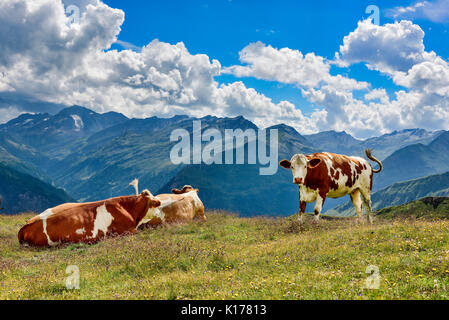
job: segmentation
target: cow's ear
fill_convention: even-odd
[[[291,162],[287,160],[283,159],[285,160],[280,161],[280,166],[286,169],[291,169]]]
[[[319,165],[321,161],[321,159],[315,158],[308,161],[308,166],[309,168],[313,168]]]
[[[173,194],[182,194],[183,193],[182,190],[176,189],[178,188],[173,188],[172,191]]]
[[[153,208],[159,207],[161,205],[161,201],[157,199],[153,198],[154,199],[150,199],[150,207]]]

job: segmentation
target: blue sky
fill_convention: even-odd
[[[153,116],[166,117],[182,114],[197,117],[212,115],[223,117],[244,116],[262,128],[284,122],[305,134],[328,130],[345,131],[359,138],[365,138],[397,130],[420,127],[429,130],[449,129],[449,0],[367,1],[263,1],[241,0],[189,1],[43,0],[32,2],[25,0],[9,0],[0,4],[0,124],[25,112],[54,112],[66,106],[81,105],[98,112],[116,111],[131,117],[141,118]],[[372,4],[379,8],[379,24],[369,18],[366,8]]]
[[[212,59],[218,59],[223,66],[239,64],[239,51],[250,43],[259,41],[277,48],[287,47],[299,50],[304,53],[313,52],[332,60],[342,42],[343,38],[357,27],[357,22],[370,16],[366,11],[367,6],[375,4],[380,10],[380,24],[391,23],[395,20],[385,15],[385,10],[398,6],[410,6],[414,1],[320,1],[255,1],[251,0],[183,1],[105,0],[109,6],[122,9],[125,13],[125,19],[119,39],[136,45],[140,47],[155,39],[170,43],[184,42],[191,54],[205,53]],[[282,84],[250,78],[242,78],[245,84],[270,97],[276,102],[287,99],[308,113],[312,105],[301,94],[294,85]],[[426,32],[424,43],[428,51],[433,50],[443,57],[449,58],[449,23],[436,23],[423,18],[413,20]],[[352,78],[369,82],[376,88],[385,88],[390,94],[399,88],[389,77],[368,69],[361,63],[342,70],[335,67],[330,70],[334,74],[343,73]],[[228,83],[237,80],[231,75],[223,75],[215,79],[220,82]],[[112,47],[120,50],[120,46],[116,45]]]

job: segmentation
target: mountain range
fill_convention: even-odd
[[[185,129],[191,134],[193,130],[192,124],[194,120],[201,120],[202,130],[215,128],[223,133],[225,129],[258,129],[256,125],[243,117],[221,118],[210,116],[195,118],[181,115],[169,118],[130,119],[119,113],[112,112],[100,114],[79,105],[63,109],[55,115],[45,114],[24,114],[0,126],[0,163],[14,170],[31,176],[56,188],[62,188],[72,197],[78,201],[96,200],[124,194],[130,194],[134,191],[128,185],[132,179],[139,178],[141,188],[148,188],[154,193],[169,192],[171,188],[190,184],[200,189],[200,195],[207,208],[229,210],[245,215],[286,215],[298,211],[298,189],[292,183],[291,172],[280,168],[274,176],[259,176],[261,164],[207,165],[184,164],[175,165],[170,161],[169,152],[176,143],[170,141],[170,133],[176,129]],[[311,135],[302,135],[293,128],[281,123],[267,129],[277,129],[279,134],[279,159],[289,158],[296,153],[309,153],[324,151],[363,156],[365,148],[373,148],[375,156],[383,160],[385,171],[375,176],[374,187],[376,191],[398,182],[449,171],[449,131],[427,131],[423,129],[411,129],[394,132],[365,140],[356,139],[346,132],[327,131]],[[326,201],[324,209],[330,209],[347,201],[347,197]],[[9,198],[14,195],[2,195]]]

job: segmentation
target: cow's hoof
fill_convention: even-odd
[[[312,219],[312,223],[316,225],[319,224],[320,220],[319,216],[314,216],[313,221]]]

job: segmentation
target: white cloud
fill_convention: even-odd
[[[381,108],[375,103],[368,104],[373,108],[379,108],[379,117],[387,129],[414,127],[420,127],[428,129],[449,128],[449,120],[447,116],[449,112],[448,104],[449,92],[449,64],[434,52],[426,51],[423,43],[424,31],[418,26],[409,21],[402,21],[380,26],[372,24],[368,21],[363,21],[358,24],[357,29],[344,38],[343,43],[337,56],[339,63],[349,65],[355,63],[365,63],[371,68],[381,72],[392,78],[394,83],[407,89],[397,91],[395,100],[388,101],[383,92],[369,93],[365,96],[365,100],[371,100],[378,95],[385,107]]]
[[[336,54],[337,62],[343,65],[348,65],[361,62],[366,63],[369,68],[377,70],[381,72],[390,74],[394,71],[400,71],[405,72],[411,68],[415,64],[428,60],[432,60],[436,58],[435,52],[426,52],[423,44],[424,32],[419,26],[405,20],[382,26],[372,24],[370,20],[359,21],[357,28],[343,39],[343,45],[340,46],[340,51]]]
[[[14,106],[6,106],[8,107],[4,107],[0,108],[0,125],[2,122],[6,122],[17,117],[24,112]]]
[[[437,0],[435,1],[418,1],[411,5],[407,7],[400,7],[402,6],[395,7],[386,11],[386,15],[395,19],[401,18],[406,19],[424,19],[439,23],[442,22],[449,22],[449,0]]]
[[[384,104],[390,103],[389,102],[389,98],[387,93],[385,89],[374,89],[369,92],[365,94],[364,99],[367,101],[378,100]]]
[[[312,53],[305,55],[298,51],[286,48],[278,49],[258,43],[247,46],[240,53],[243,66],[234,66],[224,69],[236,76],[251,76],[261,79],[296,84],[301,90],[302,95],[316,106],[320,107],[321,117],[313,120],[309,118],[311,126],[320,130],[344,130],[361,137],[412,127],[420,127],[428,129],[449,128],[448,108],[449,80],[449,70],[447,62],[433,52],[426,51],[423,43],[424,33],[420,27],[408,21],[397,22],[380,26],[372,24],[370,20],[360,21],[355,30],[345,37],[335,60],[330,62]],[[379,71],[392,79],[394,83],[407,89],[397,91],[394,99],[390,99],[385,89],[372,89],[365,83],[339,75],[331,76],[330,71],[331,62],[344,67],[357,63],[364,63],[371,69]],[[361,98],[356,98],[353,93],[357,90],[367,91]]]
[[[433,52],[426,52],[423,44],[424,32],[416,25],[407,21],[378,26],[364,20],[345,38],[335,61],[330,61],[314,53],[304,54],[298,50],[287,48],[277,49],[259,42],[250,44],[240,51],[241,65],[222,68],[220,62],[202,54],[191,54],[183,43],[171,44],[155,40],[138,50],[108,50],[117,40],[125,14],[120,10],[111,8],[97,0],[70,1],[80,7],[80,24],[69,24],[60,0],[11,0],[0,2],[0,94],[16,95],[14,101],[22,96],[34,101],[47,101],[53,106],[79,104],[101,112],[115,110],[130,117],[169,116],[177,114],[231,116],[242,115],[263,127],[282,122],[291,125],[306,134],[322,130],[345,130],[359,137],[364,137],[402,128],[421,127],[429,129],[449,127],[448,107],[449,83],[448,63]],[[219,85],[215,79],[223,73],[230,73],[238,77],[250,77],[294,85],[302,95],[316,106],[315,111],[306,116],[289,101],[274,102],[268,97],[246,86],[241,81]],[[384,89],[372,89],[369,83],[330,73],[333,63],[348,66],[355,63],[362,63],[389,76],[398,85],[407,89],[399,90],[391,101]],[[19,105],[2,104],[0,116],[10,117],[20,111]],[[354,95],[355,91],[362,90],[363,95]]]
[[[220,63],[203,54],[191,55],[182,42],[174,45],[154,40],[139,50],[107,50],[113,43],[126,44],[117,40],[125,14],[120,10],[111,8],[97,0],[65,2],[79,6],[81,15],[79,24],[69,24],[63,4],[57,0],[38,0],[34,1],[13,0],[0,3],[0,19],[4,24],[0,30],[0,70],[5,76],[0,79],[0,91],[13,90],[18,94],[57,104],[62,103],[68,105],[77,104],[89,107],[99,112],[114,110],[131,117],[168,116],[181,113],[196,116],[213,115],[232,116],[243,115],[256,122],[267,125],[277,123],[278,117],[297,120],[303,114],[286,102],[274,103],[268,98],[245,86],[241,82],[219,86],[214,78],[222,73]]]
[[[324,58],[311,53],[304,54],[300,51],[287,48],[276,49],[261,42],[256,42],[248,45],[240,51],[240,61],[248,65],[240,66],[240,65],[228,67],[223,69],[223,73],[233,74],[238,77],[253,77],[264,80],[277,81],[282,83],[295,84],[301,87],[316,87],[326,83],[347,90],[359,90],[367,88],[369,84],[365,82],[361,82],[338,75],[333,77],[330,73],[330,63]]]

